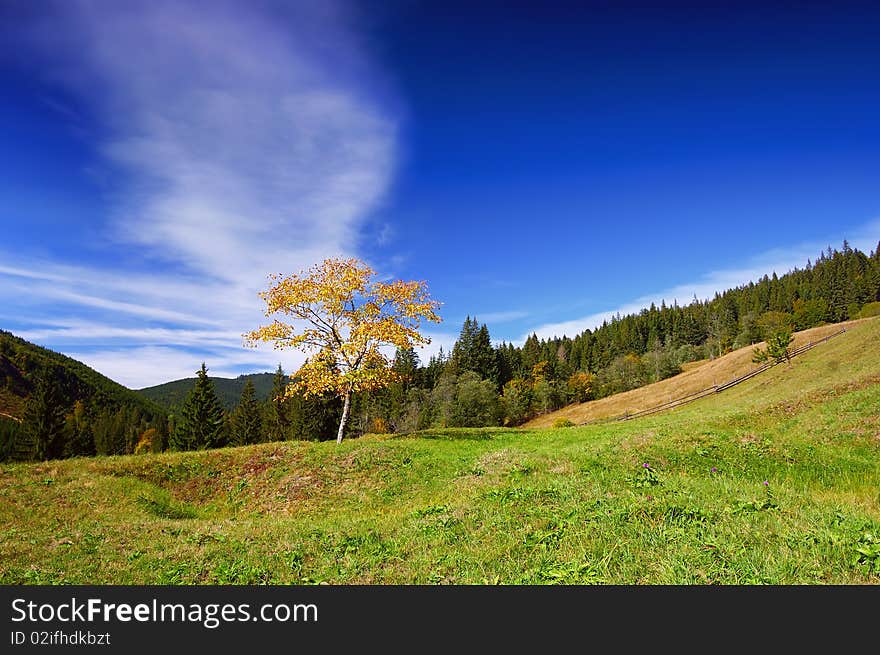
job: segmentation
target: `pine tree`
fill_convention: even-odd
[[[466,371],[474,371],[476,366],[474,359],[476,345],[478,337],[479,329],[476,319],[472,319],[468,315],[461,329],[458,340],[454,344],[449,362],[453,372],[456,374],[460,374]]]
[[[473,370],[483,379],[487,379],[498,385],[498,369],[495,352],[492,346],[489,332],[487,327],[484,323],[478,331],[473,348]]]
[[[66,441],[64,447],[64,457],[90,456],[95,454],[95,446],[84,404],[82,400],[75,400],[72,411],[66,418],[65,423]]]
[[[65,413],[53,372],[49,370],[38,377],[34,390],[26,404],[19,441],[16,445],[16,459],[34,459],[40,461],[60,457],[62,453],[65,427]]]
[[[279,363],[273,379],[273,388],[266,406],[266,416],[265,431],[268,441],[280,441],[289,439],[291,435],[291,406],[290,399],[286,394],[288,379]]]
[[[537,335],[534,333],[526,339],[522,349],[521,360],[521,374],[528,375],[534,366],[540,359],[540,344],[538,340]]]
[[[406,390],[411,386],[417,383],[418,370],[420,366],[419,358],[414,348],[410,347],[405,349],[397,349],[392,367],[394,371],[402,377],[403,386]]]
[[[213,383],[207,375],[207,370],[203,362],[201,368],[197,373],[197,379],[181,410],[180,422],[176,427],[172,440],[173,447],[177,450],[187,450],[213,448],[225,445],[224,417],[222,408],[214,390]]]
[[[311,396],[307,397],[300,393],[295,393],[285,399],[285,415],[289,418],[283,439],[320,440],[336,439],[342,409],[338,403],[338,399],[332,394],[325,394],[321,396]]]
[[[260,404],[256,397],[255,389],[252,381],[249,377],[245,383],[239,403],[233,414],[231,429],[231,444],[236,446],[257,443],[262,441],[262,420]]]

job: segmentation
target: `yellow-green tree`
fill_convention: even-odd
[[[331,392],[339,396],[344,405],[336,442],[341,442],[349,415],[352,393],[383,388],[397,379],[392,357],[385,354],[383,348],[405,349],[430,343],[430,339],[419,332],[423,320],[441,322],[436,312],[440,303],[430,299],[425,282],[407,281],[382,282],[374,280],[376,274],[369,266],[357,259],[327,259],[307,270],[293,275],[271,275],[269,289],[259,294],[266,304],[265,314],[272,322],[244,335],[248,345],[254,346],[261,342],[272,342],[275,348],[293,347],[303,351],[309,356],[287,386],[287,392],[315,396]]]
[[[592,373],[579,371],[572,374],[568,379],[566,383],[569,399],[574,402],[582,403],[592,398],[594,389],[595,377]]]

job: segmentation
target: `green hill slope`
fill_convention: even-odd
[[[249,378],[253,383],[257,398],[261,400],[268,398],[273,386],[274,373],[258,373],[256,374],[242,375],[236,378],[209,377],[214,384],[216,395],[225,409],[232,410],[239,402],[245,383]],[[167,409],[181,406],[192,389],[197,378],[191,377],[137,390],[137,393]]]
[[[684,372],[664,380],[628,391],[615,394],[596,400],[569,405],[558,410],[541,415],[525,423],[523,427],[530,428],[550,427],[558,419],[567,419],[576,424],[630,414],[656,407],[724,383],[761,367],[752,360],[755,346],[764,347],[764,342],[741,348],[713,360],[704,360],[690,364]],[[872,318],[825,325],[796,332],[791,348],[795,349],[828,337],[836,339],[834,335],[842,330],[849,330],[866,321],[878,321]],[[824,350],[833,345],[829,342],[817,346]]]
[[[89,408],[99,409],[110,408],[115,409],[123,406],[136,407],[149,416],[165,413],[157,404],[94,370],[78,360],[29,342],[6,331],[0,330],[0,413],[17,418],[21,418],[26,400],[33,390],[36,377],[50,373],[58,385],[66,405],[72,405],[75,400],[82,400]]]
[[[734,388],[672,411],[625,422],[558,429],[451,429],[400,436],[371,436],[344,442],[283,442],[211,451],[81,459],[0,466],[0,583],[227,584],[388,584],[879,584],[880,576],[880,358],[876,357],[880,320],[862,322],[835,339]]]

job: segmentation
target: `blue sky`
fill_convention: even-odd
[[[616,312],[636,311],[653,301],[686,303],[772,272],[783,273],[844,240],[868,252],[880,241],[880,11],[865,3],[746,4],[589,2],[215,2],[208,13],[197,2],[0,2],[0,327],[77,358],[134,389],[193,374],[203,360],[215,376],[299,366],[302,354],[243,348],[241,335],[263,321],[258,293],[270,272],[294,273],[330,256],[358,256],[384,276],[427,281],[445,322],[427,327],[434,343],[421,356],[451,346],[467,314],[487,324],[494,340],[520,342],[528,334],[573,336]]]

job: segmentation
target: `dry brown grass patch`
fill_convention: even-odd
[[[580,424],[599,419],[610,418],[651,408],[727,382],[753,370],[758,366],[752,362],[754,347],[766,345],[762,343],[744,347],[713,360],[701,360],[682,367],[683,372],[673,377],[639,388],[600,399],[566,407],[528,421],[522,427],[531,428],[549,428],[556,418],[566,418],[575,423]],[[797,348],[858,324],[875,319],[861,319],[843,323],[820,326],[799,332],[794,335],[793,348]]]
[[[626,437],[625,439],[620,442],[619,449],[625,451],[642,448],[656,438],[657,434],[654,430]]]
[[[558,475],[571,475],[576,471],[574,466],[569,460],[562,460],[560,461],[556,461],[547,469],[550,473]]]
[[[486,453],[479,458],[475,468],[484,474],[493,475],[504,475],[514,470],[518,467],[522,460],[521,454],[506,448],[499,450]]]

